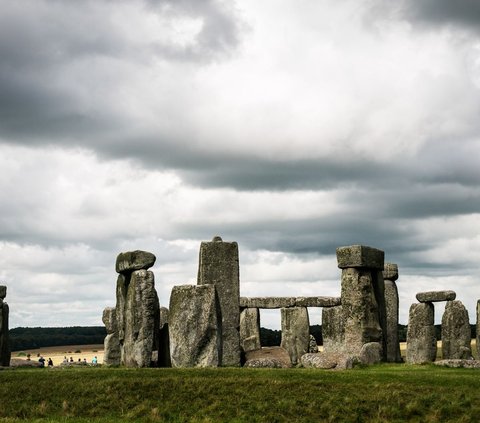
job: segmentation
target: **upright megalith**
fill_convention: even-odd
[[[153,254],[145,251],[137,250],[136,251],[121,253],[117,256],[115,268],[119,275],[117,279],[115,316],[117,325],[116,329],[120,347],[120,363],[128,367],[147,367],[158,364],[151,360],[158,356],[158,339],[160,308],[158,296],[155,289],[154,274],[148,270],[154,264],[156,259]]]
[[[222,362],[221,356],[222,352],[222,331],[219,300],[214,285],[207,284],[203,285],[189,285],[175,286],[172,290],[170,298],[169,315],[170,349],[172,367],[218,367]]]
[[[260,314],[258,308],[246,308],[241,311],[240,318],[240,333],[241,347],[244,353],[251,351],[259,349],[261,348],[260,333]]]
[[[398,265],[391,263],[385,263],[383,274],[385,289],[386,324],[386,362],[402,362],[400,347],[398,330],[399,316],[399,301],[398,290],[395,282],[398,278]]]
[[[477,357],[480,357],[480,300],[477,300],[476,311],[476,343]]]
[[[0,285],[0,366],[10,366],[10,361],[11,355],[9,343],[9,308],[8,304],[4,302],[6,295],[7,291],[7,287],[3,285]]]
[[[223,339],[222,366],[240,366],[240,308],[239,263],[238,246],[236,242],[224,242],[219,236],[215,236],[211,242],[202,242],[200,247],[198,277],[197,285],[211,284],[216,287],[220,305],[220,310],[222,322],[222,335]]]
[[[301,357],[309,351],[310,334],[309,329],[309,322],[308,309],[305,307],[294,307],[290,308],[281,308],[281,328],[282,332],[281,345],[289,354],[292,365],[297,365],[300,361]]]
[[[170,351],[169,330],[169,309],[165,307],[160,307],[159,335],[158,363],[158,367],[171,367]]]
[[[415,303],[411,305],[409,312],[409,317],[407,335],[407,348],[406,361],[410,364],[419,364],[432,362],[436,359],[437,347],[434,323],[434,305],[430,302],[424,303]]]
[[[334,307],[326,308],[322,308],[322,328],[323,348],[324,352],[332,353],[341,352],[344,348],[344,333],[345,331],[342,305]]]
[[[441,335],[442,341],[442,359],[468,359],[472,358],[471,345],[471,333],[468,312],[462,302],[457,300],[447,302],[444,313],[442,317]]]
[[[384,268],[384,252],[371,247],[359,245],[336,248],[338,267],[342,269],[341,300],[344,325],[344,345],[347,353],[355,356],[359,354],[364,344],[372,342],[379,342],[382,346],[382,354],[385,359],[386,345],[386,317],[384,283],[382,272]]]
[[[132,271],[130,282],[127,291],[125,310],[125,317],[124,340],[123,346],[124,352],[124,362],[127,367],[149,367],[153,364],[155,367],[157,363],[152,363],[152,353],[158,350],[159,310],[160,308],[157,293],[155,289],[153,272],[144,269]]]
[[[121,364],[120,344],[118,336],[118,328],[116,314],[116,309],[112,307],[106,307],[103,312],[102,320],[106,328],[107,334],[104,341],[104,364],[108,366],[117,366]]]

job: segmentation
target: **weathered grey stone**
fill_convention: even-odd
[[[338,306],[336,307],[322,309],[322,327],[323,349],[326,352],[336,352],[344,349],[344,322],[342,306]]]
[[[8,367],[10,364],[11,355],[9,343],[9,307],[7,303],[3,302],[0,305],[0,366]]]
[[[385,316],[384,287],[381,272],[370,271],[369,269],[363,269],[347,268],[342,270],[342,285],[341,289],[342,307],[344,326],[344,342],[346,350],[349,354],[354,356],[358,355],[363,345],[370,342],[379,342],[383,344],[382,328],[380,323]],[[379,311],[383,303],[383,312]],[[381,288],[376,286],[381,283]]]
[[[398,278],[398,265],[393,263],[385,263],[384,265],[383,276],[384,280],[389,280],[395,282]]]
[[[104,340],[104,364],[108,366],[117,366],[121,364],[121,355],[120,344],[118,336],[118,332],[116,314],[116,309],[111,307],[106,307],[103,312],[102,320],[106,327],[107,335]]]
[[[468,312],[461,301],[448,301],[445,307],[445,310],[442,319],[441,335],[442,341],[442,359],[467,359],[472,358],[471,345],[471,333]]]
[[[151,367],[152,354],[158,344],[159,314],[159,301],[155,288],[153,272],[143,269],[132,272],[130,282],[128,286],[125,307],[125,330],[123,346],[124,351],[123,362],[127,367]]]
[[[264,357],[266,358],[259,358],[247,360],[244,365],[244,367],[251,368],[287,368],[288,366],[284,363],[274,358],[268,358]]]
[[[385,301],[387,321],[386,326],[386,362],[402,362],[400,347],[398,330],[399,314],[399,300],[397,286],[393,279],[387,279],[384,281],[385,287]]]
[[[123,355],[124,353],[123,348],[125,328],[125,311],[127,292],[128,286],[130,281],[131,275],[127,275],[127,276],[120,274],[117,279],[116,292],[116,313],[118,334],[121,345],[122,357],[122,362],[124,362]]]
[[[303,307],[296,307],[292,308],[281,308],[281,328],[282,332],[281,345],[289,354],[292,365],[298,364],[302,355],[308,352],[310,336],[309,329],[309,318],[307,308]]]
[[[315,338],[311,333],[310,335],[310,339],[309,344],[308,353],[316,353],[319,351],[318,348],[317,342]]]
[[[5,299],[7,292],[7,287],[3,285],[0,285],[0,298],[1,300]]]
[[[138,250],[134,251],[121,253],[117,256],[116,263],[116,272],[124,274],[137,270],[145,269],[146,270],[153,266],[156,260],[155,255],[149,252]]]
[[[172,367],[216,367],[221,365],[222,343],[222,331],[219,301],[216,292],[215,285],[207,284],[198,286],[190,285],[175,286],[172,290],[170,298],[169,315],[170,347]]]
[[[435,291],[421,292],[416,294],[416,298],[420,303],[435,302],[450,301],[455,300],[457,294],[453,291],[444,290],[446,291]]]
[[[260,333],[260,316],[258,308],[247,308],[243,309],[240,315],[240,334],[241,346],[244,352],[259,349],[261,348]]]
[[[319,296],[321,297],[240,297],[240,308],[247,308],[274,309],[293,307],[334,307],[340,305],[341,301],[340,297],[325,297]]]
[[[209,284],[215,285],[219,300],[222,323],[222,360],[221,364],[224,366],[240,366],[240,307],[239,302],[240,296],[238,246],[236,242],[223,242],[221,238],[217,236],[212,242],[202,242],[200,248],[198,278],[198,285]]]
[[[416,303],[411,305],[409,312],[409,318],[407,336],[407,350],[406,361],[410,364],[419,364],[432,362],[436,359],[437,347],[434,324],[434,307],[432,303],[426,303]]]
[[[359,356],[359,360],[362,364],[369,365],[373,364],[378,363],[382,360],[383,353],[381,344],[377,342],[371,342],[363,345],[360,351]]]
[[[446,360],[439,360],[434,362],[435,365],[447,367],[458,368],[467,368],[480,369],[480,360],[464,359],[450,359]]]
[[[117,321],[116,314],[116,308],[110,307],[106,307],[103,312],[102,319],[103,322],[106,328],[106,330],[107,334],[111,334],[118,331]]]
[[[169,328],[169,312],[168,308],[164,307],[160,307],[159,337],[158,362],[158,367],[171,367],[170,351]]]
[[[353,245],[351,246],[340,247],[336,249],[336,252],[338,267],[342,269],[353,268],[364,268],[380,270],[384,270],[384,252],[378,249],[361,245]]]
[[[477,357],[480,357],[480,300],[477,300],[476,313],[476,341]]]
[[[337,366],[337,361],[333,359],[330,355],[323,353],[306,353],[301,358],[301,363],[303,367],[308,368],[333,369]]]

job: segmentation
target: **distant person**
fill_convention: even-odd
[[[74,363],[73,357],[71,356],[69,361],[70,363]]]
[[[53,361],[50,357],[48,360],[48,367],[53,367]]]
[[[78,358],[78,364],[81,364],[81,358]]]
[[[84,358],[83,363],[85,365],[87,365],[87,362],[86,358]]]
[[[98,356],[94,356],[94,358],[92,359],[92,363],[95,367],[96,366],[98,362],[97,357]]]
[[[45,358],[44,360],[43,356],[40,356],[39,360],[38,360],[40,364],[40,367],[44,367],[45,365]]]
[[[68,360],[66,356],[65,355],[62,363],[62,364],[67,365],[68,364]]]
[[[29,352],[27,355],[27,361],[31,361],[31,355]]]

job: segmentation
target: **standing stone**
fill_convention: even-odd
[[[289,354],[292,365],[297,365],[300,361],[301,357],[308,352],[309,348],[310,335],[309,330],[309,322],[308,309],[304,307],[294,307],[290,308],[281,308],[281,328],[282,332],[281,345]]]
[[[161,307],[160,310],[159,335],[159,341],[158,364],[159,367],[171,367],[170,351],[169,330],[169,310],[165,307]]]
[[[223,242],[221,238],[217,236],[210,242],[202,242],[200,248],[198,278],[197,285],[210,284],[215,285],[219,299],[222,324],[222,366],[240,366],[240,310],[239,265],[238,246],[236,242]]]
[[[317,342],[315,338],[311,333],[310,336],[308,353],[318,353],[319,349],[318,348]]]
[[[342,306],[335,306],[337,307],[325,308],[322,309],[322,327],[323,349],[324,352],[338,352],[344,350],[344,322]]]
[[[221,365],[222,343],[222,331],[219,301],[216,292],[215,285],[191,285],[175,286],[172,290],[170,298],[169,315],[170,347],[172,367],[217,367]]]
[[[127,291],[125,309],[125,325],[124,342],[123,346],[124,350],[124,364],[128,367],[150,367],[152,363],[152,353],[158,346],[159,312],[159,302],[154,283],[154,276],[153,272],[144,269],[135,271],[131,275],[131,279]]]
[[[385,268],[383,273],[385,288],[386,325],[386,362],[402,362],[398,332],[399,312],[399,303],[398,290],[395,282],[398,278],[398,265],[391,263],[385,263]]]
[[[468,312],[461,301],[456,300],[447,302],[444,313],[442,317],[441,338],[442,338],[442,359],[469,359],[472,357],[471,346],[471,333]]]
[[[121,274],[117,276],[116,295],[116,313],[118,338],[119,338],[121,354],[121,361],[124,365],[125,362],[124,357],[124,351],[125,325],[125,309],[128,285],[130,281],[131,275],[126,276]]]
[[[104,364],[108,366],[117,366],[121,364],[120,344],[118,336],[118,331],[116,315],[116,309],[111,307],[106,307],[103,312],[102,320],[105,325],[107,334],[104,341]]]
[[[4,302],[6,295],[6,286],[1,285],[0,288],[0,366],[8,367],[10,364],[11,355],[9,343],[9,308],[8,304]]]
[[[476,341],[477,357],[480,357],[480,300],[477,300],[476,313]]]
[[[341,300],[345,330],[344,339],[346,352],[355,356],[359,354],[364,344],[372,342],[379,342],[382,346],[382,354],[385,359],[386,347],[386,326],[385,287],[382,273],[384,266],[384,252],[375,248],[358,245],[346,247],[341,247],[336,250],[338,266],[342,271]]]
[[[407,348],[406,361],[410,364],[421,364],[435,361],[437,351],[437,347],[434,323],[434,307],[432,303],[415,303],[411,305],[409,312],[409,318],[407,334]]]
[[[258,308],[246,308],[241,311],[240,317],[240,337],[242,350],[246,353],[246,352],[259,349],[261,348],[260,333],[260,316]]]

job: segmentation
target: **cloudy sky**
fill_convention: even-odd
[[[399,264],[400,320],[404,324],[417,291],[453,288],[469,310],[471,323],[480,291],[480,2],[465,0],[401,0],[394,2],[378,0],[156,0],[120,1],[0,0],[0,283],[7,284],[12,326],[100,325],[103,307],[115,305],[115,258],[120,251],[143,249],[156,254],[155,276],[161,304],[167,307],[172,286],[196,281],[199,243],[216,235],[240,243],[241,295],[340,295],[340,270],[336,267],[335,247],[360,243],[385,250],[387,261]],[[279,313],[263,313],[262,326],[279,327]],[[320,312],[312,310],[311,323],[320,323]]]

